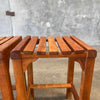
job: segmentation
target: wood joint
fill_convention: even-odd
[[[88,53],[88,57],[91,58],[95,58],[97,56],[97,52],[94,48],[94,50],[89,50]]]
[[[86,58],[75,58],[75,61],[79,63],[83,71],[85,68],[85,64]]]

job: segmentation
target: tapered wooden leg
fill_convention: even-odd
[[[67,82],[69,83],[73,83],[73,79],[74,69],[74,59],[73,58],[69,58],[68,65],[68,71]],[[71,88],[67,89],[67,94],[66,95],[68,99],[71,99],[72,97],[71,89],[69,89]]]
[[[17,96],[17,100],[27,100],[26,90],[25,79],[24,72],[23,72],[21,60],[20,59],[16,60],[18,59],[14,60],[12,60],[14,71],[15,80],[16,86]]]
[[[10,77],[9,70],[9,58],[4,59],[0,60],[0,87],[2,96],[2,100],[14,100],[12,89]]]
[[[31,62],[28,66],[27,70],[28,80],[28,86],[29,88],[31,84],[32,86],[33,82],[33,67]],[[33,88],[30,92],[32,97],[33,97],[33,100],[34,100],[34,91]]]
[[[90,96],[92,81],[93,74],[94,66],[95,58],[87,58],[85,68],[86,69],[82,71],[82,77],[81,81],[80,94],[80,99],[78,100],[90,100]]]

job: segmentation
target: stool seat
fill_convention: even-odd
[[[23,53],[25,55],[33,55],[37,56],[36,55],[40,57],[40,56],[45,55],[46,58],[46,55],[52,57],[54,57],[51,55],[58,56],[56,55],[61,56],[62,54],[62,56],[66,55],[64,56],[68,55],[68,56],[72,54],[84,54],[88,53],[88,56],[91,57],[96,57],[97,52],[96,51],[96,50],[82,41],[74,36],[69,36],[71,37],[66,36],[60,37],[59,36],[54,38],[52,37],[48,37],[48,39],[45,38],[47,37],[40,37],[40,40],[37,36],[33,36],[32,39],[30,36],[26,36],[12,51],[11,53],[11,57],[14,58],[20,57],[20,54]],[[47,51],[47,46],[50,49],[48,50]]]
[[[49,38],[44,37],[32,36],[34,37],[28,36],[26,36],[11,52],[11,56],[13,65],[15,78],[17,94],[17,100],[30,100],[30,94],[33,98],[33,100],[34,100],[34,89],[47,88],[67,88],[67,92],[66,95],[69,100],[72,96],[72,93],[75,99],[76,100],[90,100],[90,93],[91,89],[93,72],[94,66],[95,58],[97,55],[97,51],[93,48],[87,44],[76,37],[74,36],[64,36],[62,37],[58,36],[54,38],[55,37],[47,37]],[[59,58],[62,57],[67,57],[69,58],[68,65],[68,74],[67,83],[57,84],[34,84],[33,81],[33,75],[32,62],[35,62],[37,59],[42,58]],[[80,97],[78,94],[73,83],[74,67],[74,62],[76,61],[81,64],[82,73],[80,89]],[[26,84],[25,73],[27,69],[28,83],[28,89],[26,88]]]

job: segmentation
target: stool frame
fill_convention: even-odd
[[[23,52],[22,53],[23,49],[22,49],[23,47],[25,52],[25,47],[26,48],[28,47],[26,46],[25,45],[25,40],[27,39],[25,39],[20,43],[12,50],[11,55],[14,71],[15,78],[16,84],[17,96],[17,100],[29,100],[31,96],[34,99],[34,89],[47,88],[67,88],[67,92],[66,95],[68,99],[72,99],[72,93],[75,99],[76,100],[90,100],[90,95],[92,82],[93,72],[94,68],[95,58],[97,54],[96,50],[92,48],[91,50],[91,48],[87,50],[86,50],[82,53],[77,53],[73,52],[70,54],[65,54],[65,55],[59,52],[57,55],[48,53],[43,54],[45,52],[42,52],[42,54],[34,53],[30,54]],[[67,58],[65,57],[69,58],[68,63],[68,72],[67,83],[61,84],[33,84],[33,75],[32,62],[35,62],[37,59],[42,58],[65,58],[63,57]],[[81,67],[82,71],[81,81],[80,90],[80,95],[78,95],[78,94],[73,83],[74,67],[74,63],[75,61],[79,63]],[[25,73],[26,69],[28,73],[28,90],[26,87]],[[40,43],[41,37],[40,40],[38,40],[37,44]],[[30,41],[29,37],[27,38],[28,42]],[[87,46],[86,46],[87,48],[89,47]],[[30,94],[31,92],[31,95]]]

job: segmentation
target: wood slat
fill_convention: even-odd
[[[46,38],[45,37],[41,37],[39,43],[39,45],[37,49],[37,53],[38,55],[42,55],[46,54]]]
[[[11,52],[11,58],[15,59],[20,58],[20,53],[24,48],[27,44],[31,38],[31,36],[27,36],[18,44],[17,45]]]
[[[72,50],[76,53],[83,53],[85,50],[73,40],[69,37],[67,36],[63,36],[64,41],[65,41]]]
[[[56,36],[56,40],[63,55],[64,54],[71,54],[71,49],[69,47],[59,35],[57,38]]]
[[[0,41],[6,38],[7,37],[0,37]]]
[[[93,48],[84,42],[74,36],[71,36],[71,37],[76,43],[77,41],[77,45],[78,44],[82,47],[87,51],[88,51],[88,57],[96,57],[97,55],[97,51]]]
[[[31,38],[31,36],[26,36],[23,40],[22,39],[18,45],[17,43],[17,46],[10,52],[18,52],[22,51],[27,44]]]
[[[85,49],[88,50],[95,50],[87,44],[76,37],[75,36],[71,36],[72,39]]]
[[[0,52],[3,53],[8,53],[12,50],[10,49],[13,49],[17,44],[18,43],[21,41],[22,37],[20,36],[16,36],[14,37],[8,41],[1,45],[0,46]]]
[[[23,52],[25,53],[23,54],[32,54],[34,52],[35,48],[36,45],[38,41],[38,37],[37,36],[33,36],[25,48]]]
[[[31,88],[36,89],[41,89],[46,88],[44,89],[49,88],[71,88],[71,84],[69,83],[65,84],[37,84],[31,85],[30,89]]]
[[[8,36],[8,37],[3,39],[3,40],[0,41],[0,45],[4,43],[14,37],[12,36]]]
[[[48,37],[49,50],[49,54],[54,55],[58,54],[59,50],[58,50],[57,46],[53,37]]]

